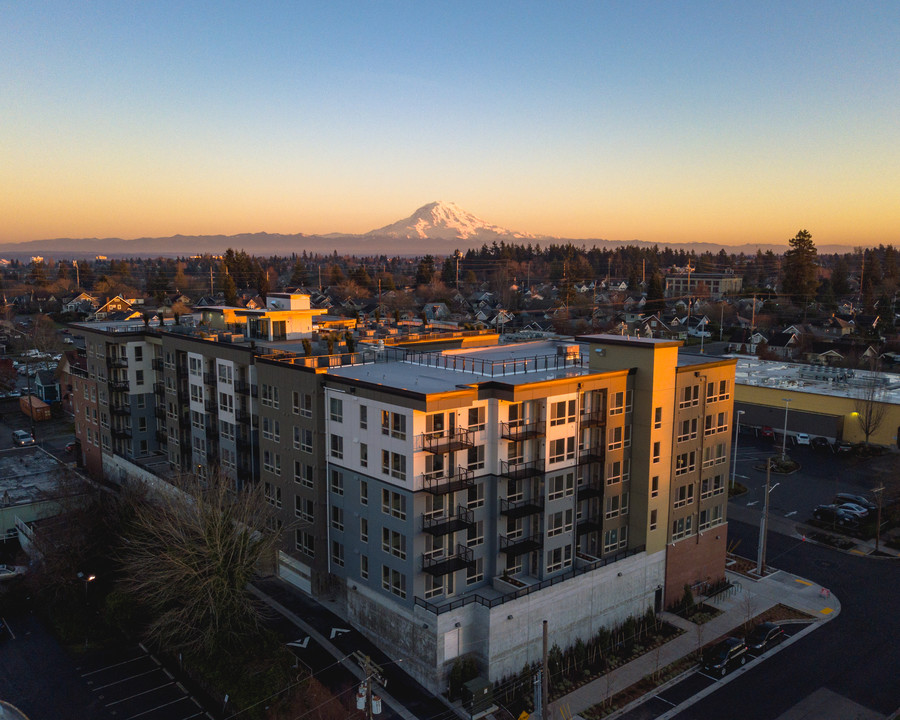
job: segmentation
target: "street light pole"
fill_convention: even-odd
[[[736,423],[735,438],[733,448],[733,465],[731,481],[731,490],[734,490],[735,484],[737,455],[740,424],[740,416],[746,413],[742,410],[738,410],[736,413]]]
[[[785,414],[784,421],[783,438],[781,458],[782,463],[785,462],[786,456],[786,447],[787,427],[788,413],[789,403],[791,402],[791,398],[782,398],[785,403]]]
[[[769,511],[770,475],[772,462],[772,458],[767,458],[766,463],[766,479],[764,505],[763,516],[761,520],[758,553],[757,573],[760,577],[764,577],[766,558],[766,552]]]
[[[881,527],[882,509],[884,485],[880,487],[873,489],[872,493],[877,493],[878,500],[876,526],[876,537],[875,552],[880,553],[880,533]]]

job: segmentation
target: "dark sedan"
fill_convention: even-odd
[[[751,631],[746,640],[747,646],[752,650],[759,651],[763,651],[783,640],[785,636],[785,632],[781,626],[771,622],[764,622],[759,624]]]
[[[842,526],[852,527],[858,524],[857,518],[849,512],[836,505],[820,505],[815,507],[812,514],[815,519],[821,522],[834,524]]]
[[[720,676],[725,676],[728,671],[736,666],[745,664],[747,660],[747,645],[740,638],[728,637],[708,649],[704,654],[703,669]]]

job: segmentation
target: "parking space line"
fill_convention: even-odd
[[[129,676],[122,679],[111,682],[105,685],[90,688],[95,691],[99,691],[124,682],[147,675],[151,673],[157,672],[158,668],[153,668],[144,672]]]
[[[655,699],[660,700],[674,707],[675,703],[664,698],[659,695],[655,695],[654,697]]]
[[[150,689],[130,696],[117,701],[106,704],[107,707],[110,707],[114,705],[120,704],[129,700],[154,692],[163,688],[168,687],[175,684],[173,682],[169,682],[155,687]]]
[[[168,706],[181,702],[188,698],[184,697],[181,697],[177,699],[150,709],[137,714],[133,715],[125,720],[134,720],[134,719]]]
[[[141,655],[134,658],[97,669],[97,670],[87,672],[82,674],[82,677],[86,677],[90,675],[98,673],[103,671],[121,666],[141,659],[147,656],[143,655]]]
[[[709,675],[703,672],[698,670],[697,673],[709,679],[714,681],[718,681],[720,678]]]
[[[794,578],[794,581],[803,585],[807,586],[811,586],[812,584],[813,583],[798,578]]]
[[[2,621],[2,625],[6,628],[10,635],[11,639],[15,640],[17,638],[12,630],[12,629],[8,623],[5,618],[0,617],[0,621]]]

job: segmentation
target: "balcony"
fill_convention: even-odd
[[[589,449],[580,453],[577,462],[578,465],[585,465],[599,463],[604,463],[604,453],[602,445],[597,447]]]
[[[606,415],[605,408],[582,413],[580,417],[581,428],[585,428],[605,426],[606,422]]]
[[[474,526],[474,512],[467,509],[464,505],[459,505],[455,514],[436,516],[431,516],[423,515],[423,531],[434,536],[440,536],[456,532]]]
[[[127,392],[129,389],[129,384],[127,380],[118,379],[114,379],[110,378],[108,381],[108,386],[111,392]]]
[[[604,485],[602,481],[594,481],[577,486],[577,500],[581,501],[604,497]]]
[[[204,407],[207,413],[216,414],[218,411],[218,405],[216,401],[211,399],[207,399],[204,404]]]
[[[445,475],[443,470],[436,471],[429,473],[423,473],[422,477],[423,487],[426,491],[434,495],[442,495],[466,489],[474,485],[474,472],[459,465],[455,474],[451,475]]]
[[[216,376],[212,373],[208,372],[204,372],[202,378],[203,376],[203,383],[206,385],[215,386],[217,383]]]
[[[167,432],[164,430],[157,430],[155,434],[156,440],[161,444],[167,444],[168,438]]]
[[[154,408],[154,414],[156,418],[161,419],[166,419],[166,409],[161,405],[156,405]]]
[[[595,518],[591,518],[585,519],[577,523],[576,530],[576,538],[594,532],[602,532],[602,522],[599,518]]]
[[[164,383],[160,382],[155,382],[153,386],[154,393],[158,395],[163,395],[165,392],[165,388]]]
[[[462,544],[458,544],[455,553],[451,555],[433,556],[423,556],[423,571],[434,576],[441,576],[474,566],[474,560],[473,551]]]
[[[500,501],[500,514],[508,517],[512,519],[516,519],[542,513],[544,508],[544,503],[543,498],[530,499],[513,501],[501,498]]]
[[[154,371],[161,372],[163,371],[163,358],[153,358],[151,361],[151,366]]]
[[[219,435],[219,431],[217,425],[207,425],[205,428],[205,434],[208,439],[217,439]]]
[[[544,474],[544,464],[543,460],[535,460],[537,461],[519,462],[515,462],[501,461],[499,476],[507,478],[511,480],[518,480],[541,476]]]
[[[540,549],[543,545],[543,537],[540,535],[533,535],[526,537],[520,537],[512,538],[500,535],[500,551],[508,556],[517,556],[529,553]]]
[[[112,428],[111,433],[113,438],[118,440],[131,439],[132,437],[131,430],[126,428]]]
[[[461,450],[474,447],[473,434],[470,430],[461,428],[451,428],[451,429],[428,432],[423,434],[423,449],[428,452],[435,454],[442,454]]]
[[[110,406],[110,411],[112,415],[119,416],[125,416],[130,415],[131,411],[130,405],[126,403],[127,404],[115,404]]]
[[[235,392],[242,395],[249,396],[255,394],[252,392],[253,388],[249,383],[242,381],[236,381],[234,384]]]
[[[501,438],[517,442],[544,436],[545,432],[545,426],[543,422],[537,422],[527,423],[516,422],[512,423],[501,423]]]
[[[106,363],[108,368],[128,368],[128,362],[127,357],[113,356],[106,358]]]
[[[240,409],[235,411],[235,418],[238,423],[251,424],[251,420],[254,426],[258,425],[258,416],[255,415],[244,409]]]

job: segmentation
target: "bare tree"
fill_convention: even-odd
[[[259,563],[270,559],[278,542],[279,533],[269,530],[271,513],[260,485],[236,492],[230,480],[217,471],[206,481],[193,476],[182,476],[171,483],[178,489],[138,498],[133,508],[133,519],[124,532],[122,561],[127,592],[146,607],[153,619],[147,629],[148,639],[171,650],[208,656],[236,646],[260,630],[260,610],[246,588]]]
[[[855,416],[865,436],[865,443],[868,447],[870,436],[878,430],[884,419],[887,407],[883,397],[883,389],[874,376],[866,379],[864,383],[857,391],[855,401]]]

